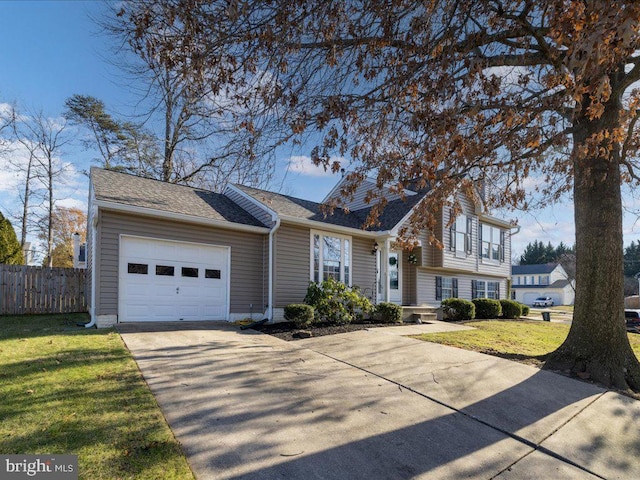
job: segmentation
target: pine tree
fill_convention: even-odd
[[[24,260],[22,250],[14,229],[9,220],[7,219],[0,212],[0,264],[8,264],[19,265],[24,264]]]

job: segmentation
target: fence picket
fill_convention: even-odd
[[[21,266],[6,265],[0,264],[0,315],[40,314],[53,313],[71,313],[87,311],[87,302],[85,296],[86,270],[82,269]]]

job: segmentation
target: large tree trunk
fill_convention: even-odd
[[[586,113],[588,105],[587,99],[574,125],[576,129],[573,137],[574,205],[576,236],[576,292],[574,317],[567,340],[550,356],[545,368],[568,370],[609,386],[640,391],[640,364],[631,349],[625,326],[624,303],[622,216],[620,165],[620,144],[606,136],[598,142],[599,149],[585,149],[593,135],[607,131],[610,127],[619,125],[621,106],[618,98],[611,98],[605,106],[605,113],[599,119],[589,119]]]

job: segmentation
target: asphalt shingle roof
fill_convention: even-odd
[[[525,275],[532,274],[530,275],[541,274],[548,274],[552,272],[558,265],[557,263],[548,263],[546,264],[524,265],[516,265],[512,266],[512,275]]]
[[[223,195],[205,190],[139,177],[129,174],[112,171],[94,167],[91,170],[91,178],[96,199],[107,202],[146,208],[167,212],[199,217],[203,219],[221,221],[259,227],[266,226],[227,197]]]
[[[563,288],[570,284],[569,280],[562,279],[554,281],[552,284],[546,285],[512,285],[512,288],[517,289],[552,289]]]
[[[322,212],[320,203],[314,202],[272,192],[241,185],[235,185],[241,190],[274,211],[279,215],[320,222],[333,225],[361,229],[365,222],[371,208],[363,209],[346,213],[337,207],[331,215],[326,215]],[[369,228],[370,231],[381,231],[390,230],[398,224],[424,196],[419,194],[408,197],[404,200],[398,199],[388,203],[379,218],[380,225]]]

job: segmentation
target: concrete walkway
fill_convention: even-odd
[[[430,325],[384,328],[290,342],[225,324],[123,325],[120,330],[199,479],[502,479],[640,479],[640,402],[594,386],[514,362],[400,336],[456,327],[438,322]]]

